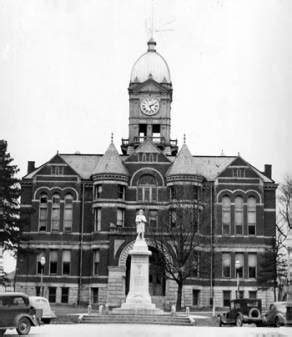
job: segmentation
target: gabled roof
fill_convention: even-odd
[[[93,171],[97,165],[102,156],[103,155],[82,154],[61,154],[60,156],[63,158],[65,162],[69,165],[79,174],[82,179],[90,179],[91,176]]]
[[[137,153],[161,153],[161,151],[154,145],[150,139],[146,139],[135,151]]]
[[[111,143],[105,153],[100,159],[97,164],[95,168],[92,172],[92,175],[99,174],[109,173],[125,175],[128,176],[128,172],[114,144],[112,143]]]
[[[173,163],[169,169],[166,174],[166,176],[177,175],[196,175],[198,174],[196,166],[194,164],[193,158],[186,144],[183,144],[183,145]]]
[[[236,157],[224,156],[194,156],[193,159],[193,166],[197,168],[196,169],[197,174],[203,175],[206,179],[210,181],[215,180],[218,175],[228,166],[229,166]]]

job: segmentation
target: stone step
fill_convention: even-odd
[[[119,324],[123,323],[138,324],[149,324],[172,325],[192,325],[192,323],[187,316],[175,316],[162,314],[160,315],[137,315],[115,314],[100,314],[96,315],[84,315],[81,320],[81,323],[92,323],[99,324],[104,323],[104,324],[108,323]]]

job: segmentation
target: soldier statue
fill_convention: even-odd
[[[138,234],[137,239],[144,239],[145,227],[145,223],[147,222],[146,218],[142,209],[141,208],[138,212],[138,215],[137,213],[135,221],[136,223],[136,229]]]

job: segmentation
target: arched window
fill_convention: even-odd
[[[70,194],[66,194],[65,198],[64,209],[64,232],[71,232],[72,230],[73,212],[73,196]]]
[[[247,207],[247,211],[248,229],[248,234],[251,235],[256,235],[256,200],[254,197],[250,197],[248,198]]]
[[[242,235],[243,233],[243,198],[241,197],[236,197],[235,200],[235,234],[238,235]]]
[[[60,197],[57,193],[53,195],[52,200],[52,207],[51,224],[51,231],[59,231],[60,229]]]
[[[222,199],[222,234],[224,235],[228,235],[230,234],[231,218],[231,202],[229,197],[228,196],[224,196]]]
[[[157,201],[157,183],[156,179],[153,175],[149,174],[144,174],[139,178],[138,182],[137,193],[137,197],[138,201],[150,202]]]
[[[40,197],[39,212],[39,231],[45,231],[47,230],[48,220],[48,197],[46,193],[42,193]]]

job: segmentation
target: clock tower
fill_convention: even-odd
[[[124,154],[131,154],[134,150],[138,146],[147,139],[152,141],[156,145],[167,155],[175,155],[177,152],[177,140],[170,140],[171,117],[170,117],[172,97],[172,86],[169,68],[165,60],[156,50],[156,42],[151,38],[148,42],[148,49],[135,63],[132,69],[129,87],[128,89],[129,95],[129,139],[122,139],[122,144],[121,148]]]

